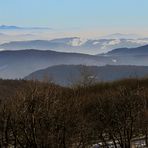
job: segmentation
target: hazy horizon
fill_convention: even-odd
[[[40,39],[50,39],[64,37],[69,37],[94,38],[98,38],[102,36],[105,36],[109,34],[119,33],[130,34],[136,34],[143,37],[147,37],[148,33],[148,27],[147,29],[148,22],[147,18],[148,14],[147,10],[148,8],[148,1],[146,0],[141,1],[137,0],[123,0],[125,1],[117,0],[109,0],[111,1],[105,0],[91,0],[93,1],[87,0],[60,0],[62,1],[54,0],[15,0],[11,1],[5,0],[0,0],[1,3],[0,8],[0,25],[11,25],[23,27],[45,27],[52,28],[47,31],[26,31],[23,33],[32,33],[32,32],[36,34],[40,33]],[[6,30],[0,30],[0,33],[7,32]],[[21,33],[17,31],[12,33],[16,34]]]
[[[63,39],[62,40],[67,48],[55,46],[49,48],[50,45],[40,47],[33,44],[27,48],[35,48],[43,50],[43,48],[56,51],[69,52],[77,52],[91,54],[96,54],[103,53],[109,51],[113,49],[126,47],[130,48],[142,46],[148,44],[148,22],[147,18],[148,14],[148,1],[146,0],[141,1],[137,0],[123,0],[125,1],[117,0],[90,0],[33,0],[15,0],[11,1],[5,0],[0,0],[1,3],[0,8],[0,44],[7,43],[13,41],[47,40],[76,37],[81,38],[77,40],[70,40],[66,41]],[[25,48],[17,46],[14,49],[16,48],[20,50]],[[99,39],[115,39],[113,40],[108,40],[104,41]],[[2,45],[0,50],[6,50]],[[126,41],[120,39],[126,39]],[[70,46],[71,48],[67,47]]]

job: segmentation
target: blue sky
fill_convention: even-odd
[[[129,30],[131,29],[146,32],[148,25],[148,0],[0,0],[0,24],[12,25],[25,26],[45,26],[57,29],[57,28],[70,29],[92,29],[90,28],[109,30]]]

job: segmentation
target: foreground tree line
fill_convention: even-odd
[[[31,148],[90,148],[93,144],[102,143],[102,147],[107,148],[109,147],[108,142],[111,142],[115,148],[119,146],[122,148],[130,148],[130,143],[133,138],[144,137],[147,145],[148,145],[148,92],[148,79],[144,79],[140,80],[136,79],[129,79],[110,83],[99,83],[83,86],[85,85],[79,85],[69,88],[60,87],[51,83],[43,83],[35,81],[26,81],[20,80],[16,81],[8,80],[1,80],[0,83],[0,147]]]

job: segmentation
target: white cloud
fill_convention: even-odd
[[[72,46],[80,46],[86,42],[88,40],[85,39],[75,38],[68,43],[68,44]]]
[[[121,42],[120,39],[115,39],[117,40],[113,40],[108,43],[108,45],[116,45],[120,43]]]
[[[94,44],[92,45],[96,45],[100,43],[99,41],[96,41],[92,43]]]

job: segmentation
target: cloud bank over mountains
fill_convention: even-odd
[[[80,53],[94,55],[105,53],[114,49],[121,48],[126,48],[124,47],[132,48],[141,46],[146,45],[148,44],[148,39],[144,38],[145,39],[82,39],[78,37],[58,38],[59,39],[45,40],[36,39],[34,40],[25,40],[21,41],[21,39],[25,38],[30,39],[33,37],[34,39],[34,36],[30,34],[24,34],[22,35],[16,35],[15,37],[20,39],[20,41],[14,41],[3,43],[0,44],[0,49],[3,50],[21,50],[32,49],[45,50],[49,50],[61,52],[66,52],[71,53],[69,52],[76,53]],[[10,38],[14,36],[9,37]]]
[[[78,53],[91,54],[93,55],[107,52],[114,49],[119,48],[126,48],[124,47],[132,48],[141,46],[146,45],[148,44],[148,38],[143,37],[137,34],[117,33],[113,34],[105,35],[98,34],[98,37],[92,37],[88,36],[82,37],[82,32],[79,32],[79,29],[71,31],[60,29],[54,29],[46,27],[22,27],[10,25],[1,25],[0,28],[0,50],[16,50],[33,49],[46,50],[50,50],[62,52],[74,52]]]

